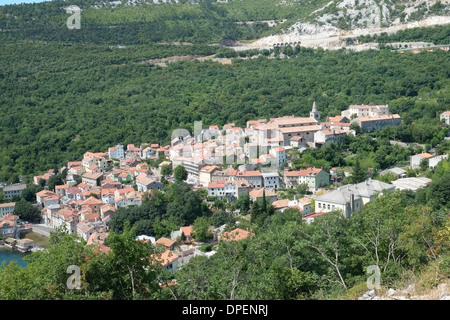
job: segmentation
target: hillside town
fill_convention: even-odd
[[[247,194],[252,203],[262,199],[279,211],[294,209],[308,222],[331,211],[340,210],[345,217],[349,218],[382,193],[397,189],[414,191],[429,184],[431,179],[424,177],[407,177],[405,170],[399,167],[390,168],[381,174],[392,174],[396,178],[390,183],[369,178],[359,183],[342,185],[339,180],[349,172],[339,172],[338,168],[305,167],[299,170],[292,170],[291,156],[294,151],[302,153],[310,148],[320,148],[329,143],[341,143],[346,136],[377,131],[386,127],[396,127],[402,123],[399,114],[390,114],[388,105],[352,105],[339,116],[329,117],[323,122],[314,101],[309,117],[287,116],[247,121],[247,128],[236,127],[234,123],[225,124],[222,129],[214,125],[191,134],[185,130],[174,133],[171,145],[162,146],[158,143],[143,143],[139,147],[133,144],[111,146],[106,151],[86,152],[81,160],[70,161],[58,171],[51,169],[43,174],[34,176],[33,184],[46,187],[37,193],[34,206],[43,214],[41,224],[51,230],[62,229],[69,233],[77,234],[88,244],[98,245],[100,250],[106,252],[111,249],[104,243],[110,231],[109,222],[119,209],[142,205],[157,190],[162,190],[167,183],[177,183],[174,175],[165,173],[164,166],[172,174],[178,166],[184,167],[187,174],[185,180],[193,190],[206,190],[205,202],[210,203],[215,200],[232,202]],[[152,235],[138,235],[137,240],[151,243],[162,248],[161,264],[172,273],[192,257],[202,255],[211,256],[215,251],[206,252],[199,250],[205,243],[194,240],[191,224],[171,232],[170,236],[157,239]],[[8,245],[26,249],[31,243],[20,243],[18,217],[14,214],[15,202],[0,204],[0,234]],[[210,227],[213,236],[209,243],[216,246],[220,241],[237,241],[252,236],[252,230],[238,228],[226,231],[225,226],[217,228]],[[441,161],[448,158],[448,154],[435,155],[425,151],[410,157],[410,168],[418,168],[425,163],[431,170]],[[4,199],[18,198],[27,187],[23,182],[2,187]],[[291,199],[280,196],[280,191],[293,190],[301,186],[305,188],[305,197]],[[64,173],[64,181],[50,190],[47,186],[52,176]],[[440,116],[448,125],[450,110]]]

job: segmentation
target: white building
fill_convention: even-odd
[[[356,185],[347,185],[340,187],[333,191],[314,197],[315,201],[315,212],[329,212],[335,210],[341,210],[346,218],[350,218],[352,213],[362,210],[365,204],[374,200],[377,194],[381,194],[384,190],[391,191],[395,189],[394,185],[385,183],[377,180],[369,179]]]
[[[12,203],[6,203],[0,204],[0,216],[4,216],[9,213],[13,214],[16,203],[14,202]]]
[[[18,196],[16,197],[21,197],[23,190],[27,188],[27,186],[28,185],[24,184],[16,183],[18,184],[14,184],[4,187],[3,190],[3,194],[6,199],[11,200],[13,197]]]
[[[108,154],[110,159],[124,159],[125,157],[125,155],[124,146],[119,144],[114,147],[110,147],[108,150]]]
[[[448,159],[448,154],[446,154],[442,155],[434,156],[428,159],[428,165],[430,170],[434,169],[440,162],[441,161],[445,159]]]
[[[278,164],[279,166],[283,164],[287,161],[287,156],[285,148],[281,147],[274,147],[276,148],[271,148],[270,153],[271,154],[277,159],[278,159]]]
[[[341,112],[341,115],[347,117],[349,120],[352,116],[355,117],[370,117],[384,115],[388,115],[389,113],[389,109],[388,105],[377,105],[373,106],[369,105],[350,105],[348,109],[344,111]]]
[[[212,175],[221,168],[217,167],[219,166],[211,166],[210,165],[203,167],[199,172],[199,184],[201,184],[206,187],[212,180]]]
[[[312,203],[311,198],[307,198],[305,197],[297,200],[295,196],[294,199],[294,200],[288,202],[288,207],[291,208],[298,208],[300,212],[304,215],[311,213],[312,209]]]
[[[331,130],[322,130],[315,132],[314,137],[314,142],[316,146],[319,145],[324,145],[328,143],[341,143],[349,132],[350,131],[338,130],[333,129]]]
[[[450,126],[450,111],[446,111],[444,112],[440,115],[440,119],[445,121],[445,124],[449,126]]]
[[[433,155],[426,152],[422,152],[422,153],[411,156],[410,161],[410,167],[414,169],[417,168],[419,168],[421,163],[423,160],[427,160],[433,157]]]
[[[84,222],[79,222],[77,225],[77,234],[81,237],[86,241],[88,241],[89,237],[95,232],[97,231],[98,224],[95,224],[91,222],[83,221]]]
[[[263,184],[264,188],[269,189],[276,189],[280,188],[280,178],[278,172],[269,172],[263,173],[265,172],[261,173],[261,174],[263,178]]]
[[[430,184],[432,181],[431,179],[424,177],[412,177],[408,178],[403,178],[390,182],[399,190],[410,190],[415,191],[420,188],[424,187]]]

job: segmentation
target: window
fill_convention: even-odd
[[[327,209],[330,209],[330,204],[328,204],[327,207]]]
[[[321,208],[321,203],[318,203],[318,207]]]

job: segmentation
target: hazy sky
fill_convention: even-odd
[[[0,0],[0,5],[12,4],[29,3],[34,3],[48,1],[52,1],[50,0]]]

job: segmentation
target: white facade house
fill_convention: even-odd
[[[136,185],[138,189],[138,191],[143,192],[147,192],[148,190],[155,189],[161,189],[164,185],[160,182],[156,180],[150,178],[146,176],[145,177],[141,177],[138,179],[136,179]]]
[[[239,195],[238,190],[238,184],[233,181],[220,181],[216,182],[212,182],[208,184],[208,196],[212,197],[216,197],[219,199],[229,198],[233,198],[237,199]]]
[[[287,161],[287,154],[285,148],[281,147],[274,147],[276,148],[271,148],[270,153],[271,154],[277,159],[278,159],[278,165],[282,165],[283,164]]]
[[[97,231],[97,228],[98,224],[90,223],[92,222],[82,221],[84,222],[79,222],[77,225],[77,234],[81,237],[86,241],[88,241],[89,237],[95,232]]]
[[[294,199],[294,200],[288,202],[288,207],[291,208],[298,208],[300,212],[304,215],[311,213],[312,209],[312,203],[310,198],[302,198],[297,200],[295,196]]]
[[[264,188],[269,189],[276,189],[280,188],[280,178],[278,172],[271,172],[263,173],[265,172],[261,173],[261,174],[263,178],[263,184]]]
[[[125,155],[124,146],[119,144],[118,145],[114,147],[110,147],[108,150],[108,154],[110,159],[124,159],[125,157]]]
[[[306,141],[300,136],[295,136],[290,139],[290,146],[293,147],[300,148],[298,149],[303,148],[307,146]]]
[[[3,216],[7,215],[9,213],[13,214],[16,203],[14,202],[12,203],[6,203],[0,204],[0,217]]]
[[[389,109],[388,105],[350,105],[348,109],[344,111],[341,112],[341,115],[346,117],[350,119],[352,116],[355,117],[370,117],[382,115],[388,115],[389,113]]]
[[[448,159],[448,154],[444,154],[442,155],[434,156],[428,159],[428,165],[431,170],[435,168],[442,160],[447,159]]]
[[[395,185],[389,184],[376,180],[369,179],[356,185],[345,185],[325,194],[314,197],[315,201],[315,212],[328,212],[336,210],[341,210],[345,217],[350,218],[352,213],[362,210],[365,204],[374,200],[377,194],[381,194],[384,190],[389,191],[395,190]]]
[[[221,168],[217,167],[219,166],[204,166],[199,172],[199,184],[206,186],[211,182],[212,182],[212,175]]]
[[[331,130],[322,130],[315,132],[314,137],[314,143],[317,145],[323,145],[329,143],[341,143],[349,132],[350,131],[338,130],[333,129]]]
[[[25,184],[16,183],[18,184],[14,184],[7,186],[6,185],[3,189],[3,194],[6,199],[11,200],[13,197],[18,196],[16,197],[21,197],[23,190],[27,188],[27,185]]]
[[[433,157],[433,155],[426,152],[422,152],[422,153],[411,156],[410,161],[410,167],[414,169],[417,168],[419,168],[421,163],[423,160],[427,160]]]
[[[443,120],[446,125],[450,126],[450,111],[446,111],[444,112],[440,115],[440,119]]]

